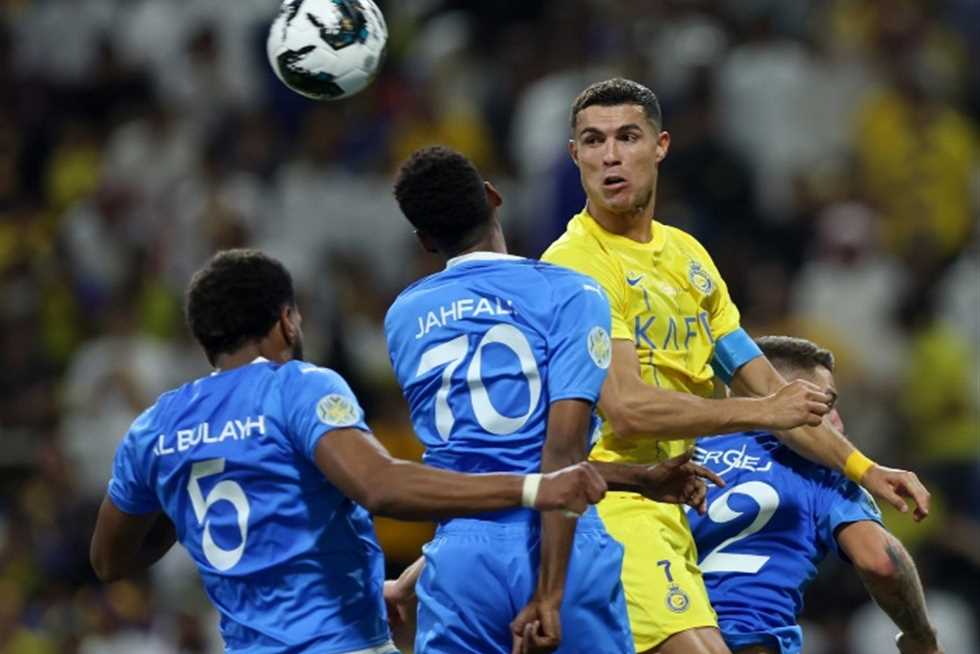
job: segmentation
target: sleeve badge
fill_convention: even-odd
[[[590,331],[587,338],[588,349],[590,356],[598,368],[602,369],[607,369],[611,361],[611,341],[608,332],[600,326],[595,326]]]
[[[316,406],[317,417],[322,423],[336,427],[343,427],[352,425],[358,422],[360,417],[358,408],[352,400],[340,394],[329,394],[320,399]]]

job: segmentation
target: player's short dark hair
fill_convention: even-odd
[[[766,357],[778,368],[783,367],[797,370],[810,371],[821,365],[833,373],[835,366],[835,357],[831,351],[821,347],[811,341],[801,338],[786,336],[764,336],[756,339],[756,342]]]
[[[204,349],[209,361],[213,364],[218,355],[234,352],[248,342],[263,339],[278,320],[283,308],[296,305],[291,275],[281,262],[255,249],[231,249],[216,253],[205,266],[194,274],[187,288],[185,310],[188,325],[194,337]]]
[[[401,210],[405,216],[418,231],[434,239],[442,250],[451,253],[477,240],[489,224],[493,212],[486,195],[483,178],[471,161],[461,154],[445,146],[433,146],[417,150],[399,168],[394,185],[394,194]]]
[[[585,108],[596,105],[603,106],[614,106],[626,104],[638,105],[642,107],[648,119],[655,127],[659,131],[662,125],[662,115],[659,102],[655,94],[647,87],[637,82],[623,78],[615,78],[593,83],[579,94],[573,103],[570,118],[570,129],[574,136],[578,114]]]

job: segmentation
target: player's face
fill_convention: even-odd
[[[833,374],[830,370],[822,366],[817,366],[812,372],[809,379],[832,396],[831,406],[832,410],[828,415],[829,419],[835,428],[842,433],[844,433],[844,426],[836,405],[838,395]]]
[[[616,214],[635,213],[651,206],[656,187],[658,163],[666,156],[669,145],[669,134],[662,131],[658,133],[640,105],[625,104],[610,106],[593,105],[578,112],[574,137],[570,142],[570,152],[580,170],[581,180],[592,210],[607,211]]]

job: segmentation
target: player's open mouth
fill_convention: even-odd
[[[618,190],[625,187],[627,183],[624,177],[611,175],[603,178],[603,188],[609,190]]]

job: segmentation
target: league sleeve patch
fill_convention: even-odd
[[[344,427],[352,425],[359,421],[359,410],[353,401],[341,394],[328,394],[319,400],[316,406],[317,417],[322,423],[335,427]]]
[[[602,326],[595,326],[589,333],[587,339],[588,349],[590,356],[598,368],[602,369],[607,369],[611,361],[611,341],[608,333]]]

